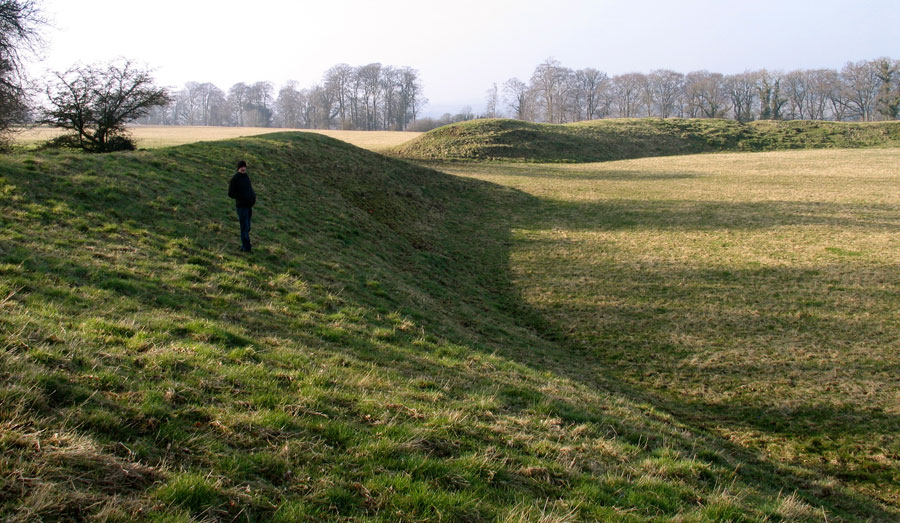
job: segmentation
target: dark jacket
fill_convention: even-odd
[[[237,172],[231,179],[229,185],[228,196],[236,200],[236,207],[241,208],[252,208],[256,202],[256,196],[249,177],[246,173]]]

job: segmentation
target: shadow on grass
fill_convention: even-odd
[[[803,405],[795,407],[775,407],[753,406],[735,402],[725,402],[717,403],[702,401],[686,401],[685,405],[686,409],[695,411],[694,418],[709,423],[726,423],[730,426],[740,426],[777,436],[798,437],[802,440],[813,441],[817,438],[826,438],[826,440],[857,439],[862,443],[869,443],[873,440],[883,441],[891,438],[900,431],[900,416],[874,408],[856,408],[845,405]],[[820,442],[808,444],[814,447],[822,446]],[[860,451],[859,447],[852,450]]]
[[[475,163],[462,161],[459,165],[464,166],[465,173],[483,175],[496,174],[496,169],[493,165],[502,165],[503,177],[515,177],[560,180],[585,180],[626,181],[664,181],[692,179],[707,175],[703,173],[682,170],[670,172],[645,172],[637,170],[611,170],[605,169],[601,172],[591,171],[589,166],[582,166],[572,167],[568,163],[558,167],[551,164],[534,164],[525,162],[517,163],[507,161],[494,163],[489,161]],[[416,162],[438,170],[446,168],[452,168],[458,165],[450,162],[424,162]]]
[[[638,229],[704,231],[717,229],[754,230],[788,226],[825,226],[844,229],[900,230],[900,207],[892,205],[852,204],[790,201],[731,202],[722,201],[667,200],[657,201],[617,199],[591,202],[577,202],[553,200],[541,201],[530,215],[538,217],[527,222],[528,227],[539,229],[561,226],[574,230],[607,230]]]
[[[863,342],[883,347],[896,344],[895,324],[837,318],[832,313],[843,308],[859,318],[891,310],[898,293],[886,289],[883,282],[896,282],[897,267],[866,267],[872,287],[855,282],[847,293],[830,296],[822,290],[841,284],[846,265],[796,268],[766,268],[743,270],[645,263],[638,267],[612,265],[592,255],[569,259],[557,252],[543,268],[518,267],[527,274],[542,270],[556,271],[556,276],[543,275],[542,304],[536,307],[517,302],[547,336],[580,357],[576,363],[533,362],[529,364],[654,405],[697,430],[712,445],[727,448],[744,462],[746,477],[756,479],[758,487],[796,490],[810,503],[830,506],[847,515],[892,519],[898,513],[848,489],[823,496],[814,479],[827,475],[869,487],[897,480],[897,466],[876,458],[900,428],[900,416],[875,408],[846,404],[841,393],[831,393],[827,404],[815,392],[830,377],[836,387],[855,380],[872,381],[885,397],[891,395],[890,369],[896,367],[879,354],[858,354],[816,364],[817,350],[837,350]],[[800,225],[822,225],[837,229],[898,230],[900,221],[896,206],[802,202],[615,201],[584,203],[534,200],[511,213],[513,227],[529,230],[607,230],[634,229],[703,231],[716,229],[751,230]],[[712,434],[720,427],[730,432],[735,426],[799,445],[809,461],[788,463],[764,458],[762,449],[735,445]],[[698,399],[677,389],[681,378],[694,390],[709,388],[712,395],[758,386],[760,393],[731,402]],[[740,349],[746,344],[760,346],[758,364],[694,364],[695,359],[713,358],[721,347],[745,361],[756,356]],[[554,253],[571,240],[519,240],[517,245],[535,253]],[[783,345],[785,336],[792,339],[796,354],[763,354],[767,338]],[[706,317],[698,310],[721,309]],[[791,407],[778,405],[788,395]],[[697,339],[707,352],[697,352]],[[789,384],[766,385],[781,379]],[[827,453],[838,456],[828,463]],[[867,310],[875,302],[880,310]],[[792,378],[801,390],[794,392]]]

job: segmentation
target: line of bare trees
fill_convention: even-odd
[[[226,91],[209,82],[187,82],[183,88],[175,93],[172,103],[156,109],[138,123],[169,125],[246,126],[293,128],[364,130],[405,130],[426,103],[418,71],[409,67],[384,66],[378,62],[356,67],[345,64],[334,65],[324,74],[322,82],[308,88],[300,88],[295,81],[288,82],[277,91],[271,82],[236,83]]]
[[[685,74],[670,70],[655,70],[649,73],[631,73],[613,76],[592,68],[573,70],[551,58],[537,66],[528,84],[514,77],[502,84],[502,95],[496,84],[487,91],[487,117],[508,115],[521,120],[561,123],[611,117],[660,117],[731,118],[741,121],[761,119],[802,119],[852,121],[897,120],[900,115],[900,61],[888,58],[847,63],[840,71],[830,69],[796,70],[787,73],[763,70],[728,75],[702,70]],[[504,102],[508,112],[503,111]]]

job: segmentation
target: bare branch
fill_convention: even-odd
[[[48,96],[51,106],[44,111],[43,123],[76,132],[79,145],[86,150],[97,152],[106,152],[119,148],[109,144],[117,138],[127,141],[126,124],[146,115],[154,107],[168,104],[172,99],[166,89],[155,86],[150,72],[133,66],[132,62],[126,60],[118,64],[112,63],[103,68],[96,66],[85,66],[75,67],[63,73],[55,73],[57,80],[55,86],[48,87]]]

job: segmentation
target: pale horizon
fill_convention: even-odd
[[[255,3],[159,0],[152,9],[138,9],[114,0],[86,0],[79,2],[46,0],[41,4],[52,26],[44,28],[44,60],[30,62],[31,75],[37,77],[81,63],[106,62],[123,56],[154,70],[158,84],[180,89],[187,81],[211,82],[226,90],[236,82],[270,81],[278,87],[293,79],[303,88],[320,82],[326,70],[339,62],[357,66],[375,62],[418,69],[428,103],[421,116],[437,116],[470,106],[478,113],[484,106],[486,89],[515,77],[527,82],[536,66],[550,57],[573,69],[592,67],[612,75],[666,68],[685,73],[700,69],[729,74],[764,68],[778,70],[825,68],[840,69],[846,62],[900,56],[900,11],[893,0],[856,1],[764,0],[744,5],[715,0],[663,1],[593,1],[517,2],[506,0],[460,1],[450,5],[433,5],[407,0],[374,3],[352,0],[282,6],[273,0],[260,0]]]

